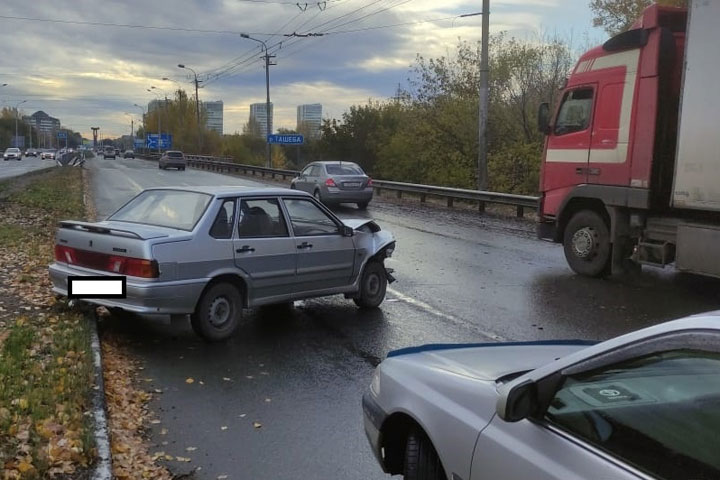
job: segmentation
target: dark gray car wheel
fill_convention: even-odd
[[[383,301],[386,293],[387,285],[387,277],[384,265],[376,261],[370,261],[365,267],[360,282],[360,288],[359,297],[354,299],[355,304],[362,308],[377,308]]]
[[[404,463],[403,474],[404,480],[447,480],[439,457],[431,442],[424,433],[417,431],[412,431],[408,437],[406,445]]]
[[[315,189],[313,195],[315,199],[322,203],[322,197],[319,189]]]
[[[358,204],[357,202],[357,207],[361,210],[366,210],[369,204],[369,202],[359,202]]]
[[[191,323],[193,330],[205,339],[212,342],[225,340],[231,337],[239,326],[242,315],[242,297],[238,288],[229,283],[217,283],[209,288],[203,295],[195,311],[191,316]]]
[[[568,264],[576,273],[587,276],[598,277],[606,275],[609,271],[611,252],[610,236],[608,226],[599,214],[591,210],[584,210],[575,214],[568,223],[565,229],[563,241],[564,251]]]

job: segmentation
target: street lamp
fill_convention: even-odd
[[[178,68],[190,70],[194,76],[194,81],[196,97],[196,113],[197,117],[198,137],[198,154],[200,154],[201,127],[200,122],[199,97],[198,89],[200,81],[198,79],[197,72],[193,69],[182,64],[178,64]],[[164,79],[167,80],[167,78]]]
[[[143,130],[144,134],[146,134],[145,117],[145,109],[143,106],[136,104],[134,104],[134,106],[141,109],[142,113],[143,126]]]
[[[15,109],[15,147],[18,147],[18,119],[19,113],[18,109],[20,105],[26,103],[27,101],[28,100],[23,100],[16,104]]]
[[[158,105],[158,115],[157,113],[158,119],[158,145],[157,149],[159,154],[161,151],[161,113]],[[157,88],[153,86],[152,85],[150,89],[145,89],[152,94],[157,95],[161,95],[157,92],[152,91]]]
[[[270,86],[269,73],[270,59],[266,42],[252,37],[245,33],[241,33],[240,36],[247,39],[254,41],[261,44],[265,53],[264,57],[265,59],[266,81],[266,152],[267,158],[266,162],[269,169],[271,166],[271,147],[268,138],[272,130],[270,112]]]

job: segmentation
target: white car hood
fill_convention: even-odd
[[[403,362],[416,362],[437,372],[445,372],[449,375],[459,375],[485,381],[494,381],[506,376],[532,370],[595,343],[577,340],[564,341],[519,342],[499,343],[442,345],[433,344],[393,351],[388,354],[388,358],[402,358]]]

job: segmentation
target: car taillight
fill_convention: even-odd
[[[55,260],[66,263],[75,263],[73,255],[74,249],[67,247],[59,245],[55,245]]]
[[[371,187],[373,184],[372,178],[368,178],[367,187]]]
[[[328,178],[325,182],[325,185],[329,187],[336,187],[336,184],[332,178]]]
[[[155,278],[159,277],[159,267],[157,261],[144,259],[111,255],[95,252],[86,251],[60,245],[55,245],[55,259],[58,261],[83,267],[125,275],[146,278]]]

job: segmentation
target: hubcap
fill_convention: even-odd
[[[366,281],[366,289],[368,296],[375,297],[380,291],[380,284],[381,284],[379,276],[374,273],[369,275]]]
[[[580,258],[586,259],[592,255],[596,249],[596,241],[595,243],[596,234],[595,230],[590,227],[585,227],[575,232],[572,238],[572,247],[576,256]]]
[[[217,297],[212,302],[209,309],[209,319],[211,324],[216,327],[220,327],[221,326],[229,321],[232,310],[230,303],[225,297]]]

